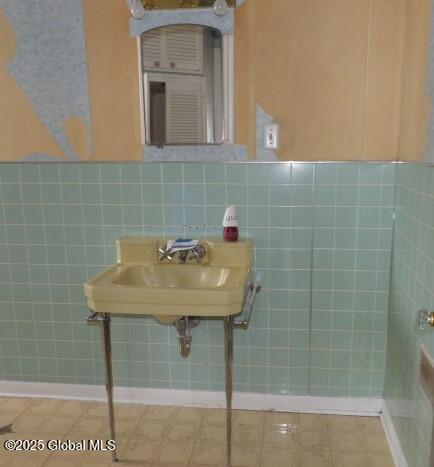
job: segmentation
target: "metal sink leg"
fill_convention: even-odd
[[[225,351],[226,373],[226,411],[227,433],[227,459],[226,467],[231,467],[232,424],[232,376],[233,354],[233,317],[225,317],[224,320],[225,342]]]
[[[106,387],[108,403],[108,408],[110,431],[110,439],[115,440],[115,422],[114,418],[113,395],[113,381],[112,360],[111,339],[110,326],[111,318],[109,314],[105,313],[102,316],[102,327],[105,358],[106,380]],[[117,449],[115,448],[111,453],[113,462],[118,462]]]

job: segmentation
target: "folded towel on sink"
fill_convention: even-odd
[[[166,250],[167,252],[174,253],[178,251],[181,251],[190,250],[194,248],[198,245],[199,241],[198,240],[186,239],[179,239],[175,240],[169,240],[167,241]]]

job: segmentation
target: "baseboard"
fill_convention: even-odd
[[[382,398],[347,398],[304,396],[280,395],[245,393],[234,393],[233,400],[234,409],[255,410],[271,410],[289,412],[302,412],[309,413],[378,416],[383,404]],[[222,408],[226,405],[224,392],[193,391],[170,389],[116,387],[114,393],[115,401],[153,405],[195,406],[207,408]],[[105,386],[89,385],[75,385],[48,383],[39,383],[0,381],[0,396],[48,398],[92,400],[105,400]]]
[[[399,440],[391,415],[387,406],[386,402],[384,400],[383,404],[380,417],[383,427],[389,446],[391,452],[396,466],[399,467],[408,467],[408,463],[406,459]]]

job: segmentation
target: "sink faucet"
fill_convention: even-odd
[[[207,252],[205,246],[199,244],[192,248],[178,249],[174,252],[170,249],[164,249],[160,248],[158,249],[159,255],[159,260],[162,261],[166,259],[171,262],[177,255],[180,264],[185,264],[189,258],[191,260],[196,260],[197,263],[200,263],[202,259],[206,256]]]

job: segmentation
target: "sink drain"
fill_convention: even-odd
[[[180,353],[183,358],[188,358],[191,352],[191,346],[192,342],[191,329],[199,325],[199,319],[196,319],[186,316],[179,319],[173,323],[176,328],[178,332],[178,337]]]
[[[191,337],[182,336],[182,337],[177,338],[179,339],[179,343],[180,353],[183,358],[188,358],[190,354],[191,350],[191,341],[192,341]]]

